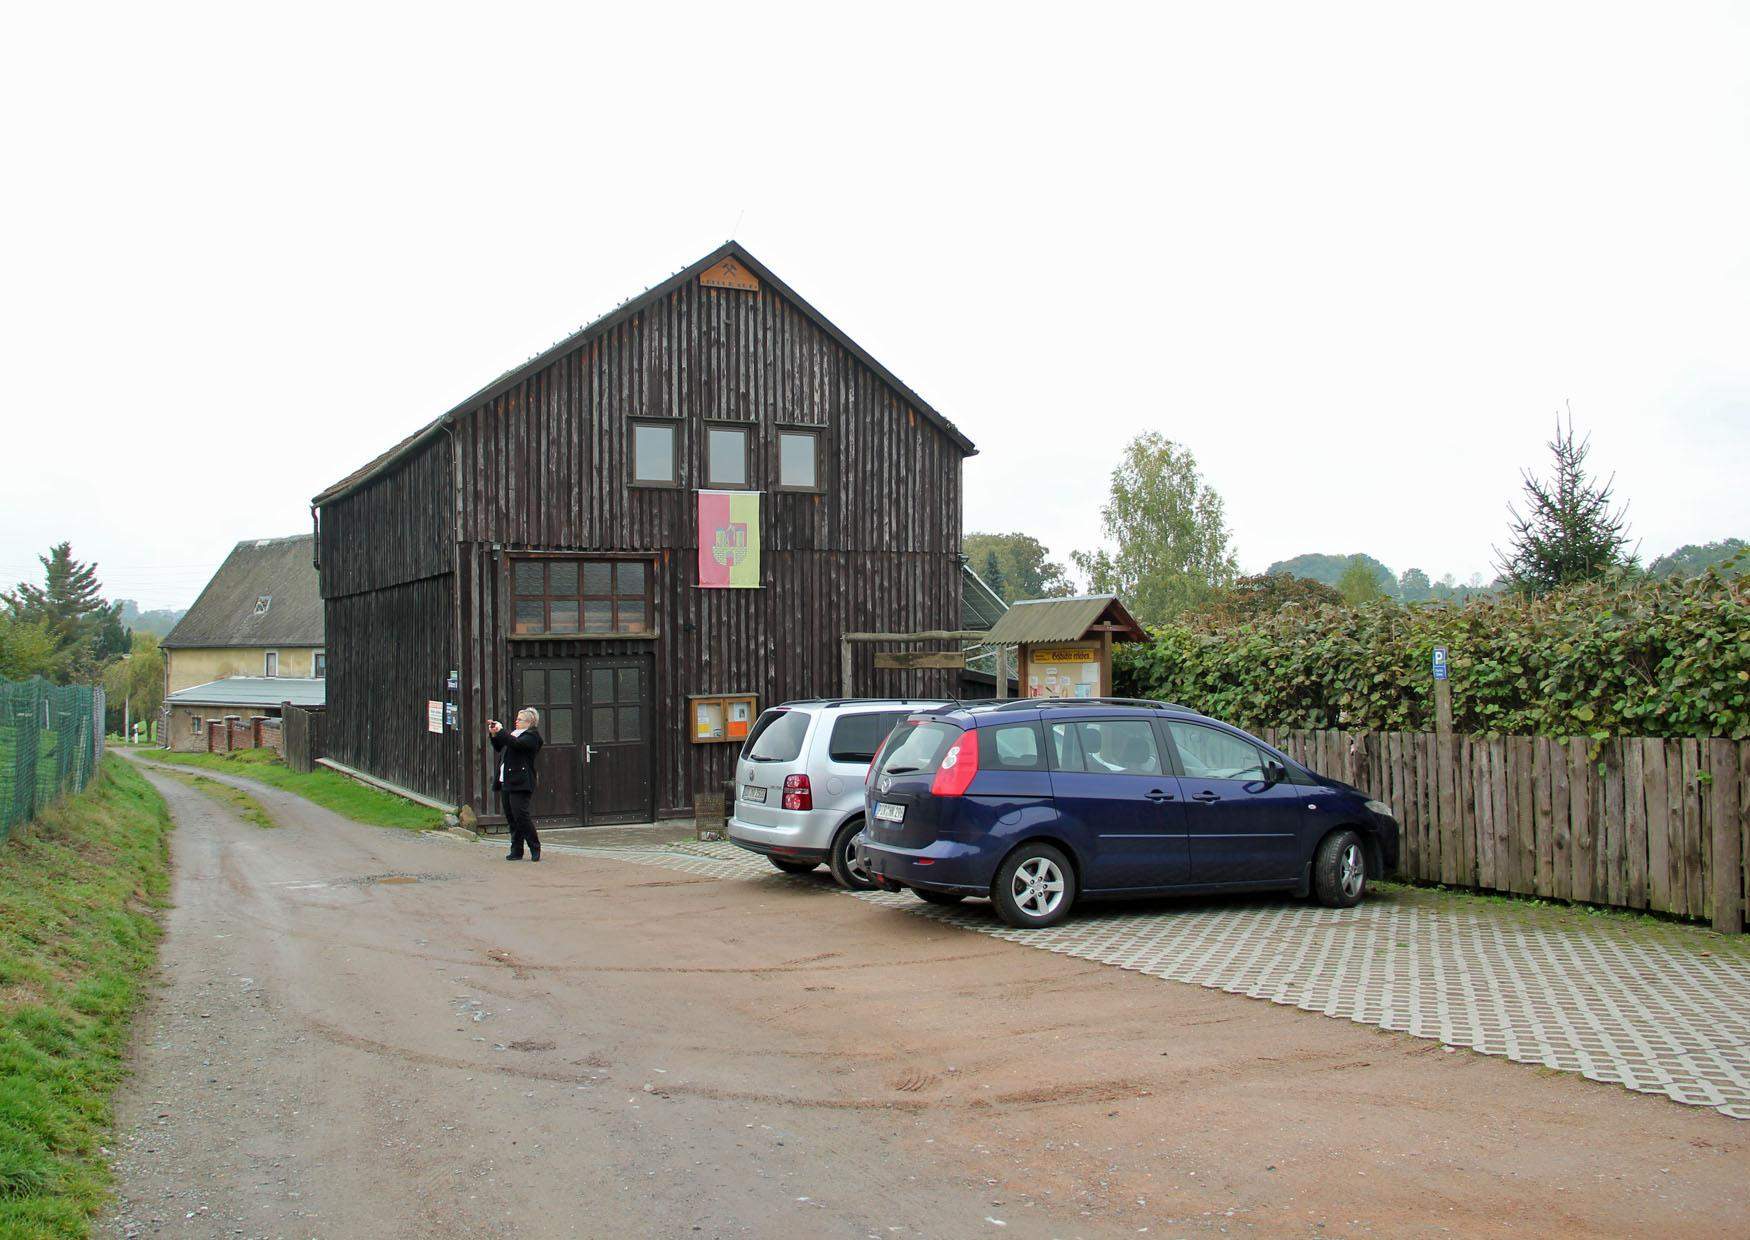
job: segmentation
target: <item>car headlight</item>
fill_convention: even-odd
[[[1374,813],[1390,818],[1395,818],[1391,806],[1383,801],[1375,800],[1367,800],[1364,807]]]

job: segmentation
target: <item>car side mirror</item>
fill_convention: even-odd
[[[1268,760],[1265,766],[1264,773],[1266,783],[1272,785],[1286,781],[1288,777],[1285,767],[1278,760]]]

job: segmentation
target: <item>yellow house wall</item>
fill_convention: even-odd
[[[262,676],[265,655],[268,650],[278,650],[278,675],[283,678],[306,678],[311,676],[314,647],[224,647],[219,648],[179,648],[166,651],[168,693],[232,676]]]

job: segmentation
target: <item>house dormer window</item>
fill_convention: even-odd
[[[272,599],[272,595],[258,595],[254,609],[254,617],[260,617],[268,613]]]

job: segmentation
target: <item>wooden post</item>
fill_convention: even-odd
[[[853,675],[853,648],[852,641],[849,636],[841,637],[841,696],[848,698],[854,696]]]
[[[994,666],[996,683],[994,696],[998,699],[1006,699],[1008,695],[1008,648],[1004,646],[996,646],[994,650]]]
[[[1711,863],[1710,920],[1714,930],[1728,934],[1740,934],[1744,928],[1744,895],[1742,889],[1738,774],[1738,746],[1730,740],[1713,739],[1709,743],[1710,790]]]

